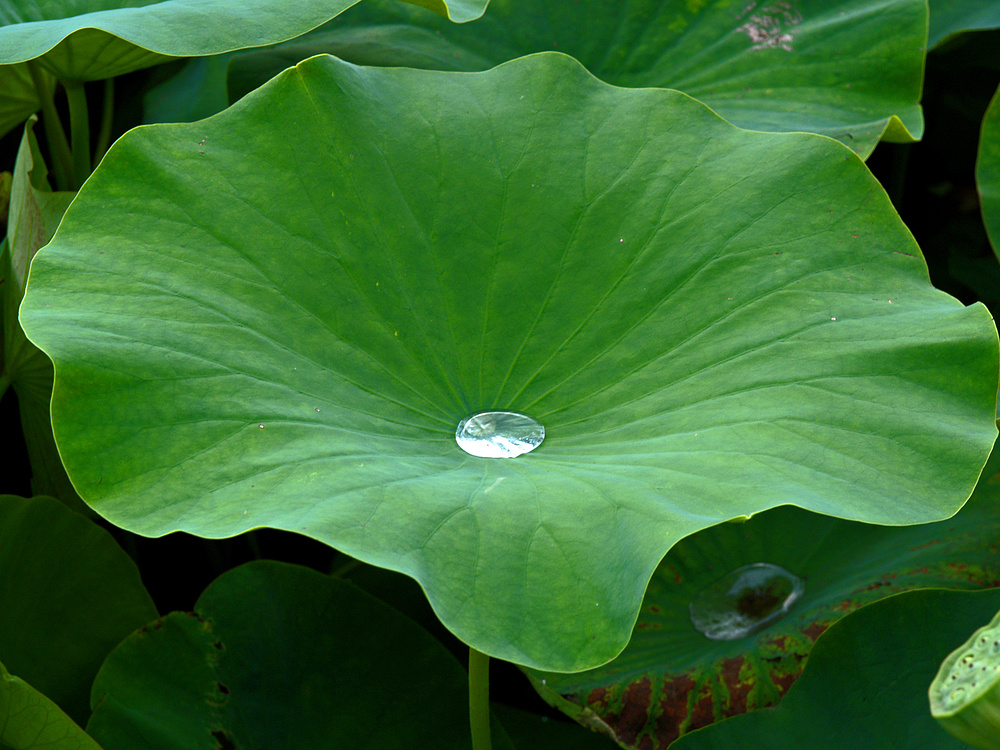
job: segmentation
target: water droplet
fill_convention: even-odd
[[[512,458],[532,451],[543,441],[545,434],[544,427],[531,417],[513,412],[499,411],[490,411],[471,415],[460,422],[456,431],[456,440],[462,449],[473,456],[491,458]]]
[[[689,606],[690,619],[695,627],[708,638],[714,640],[736,640],[757,632],[783,617],[804,592],[804,584],[801,578],[776,565],[765,563],[755,563],[738,568],[701,590]]]

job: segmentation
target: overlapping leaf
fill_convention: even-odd
[[[605,663],[626,644],[652,570],[675,541],[721,521],[785,504],[845,518],[891,525],[948,518],[966,501],[996,435],[997,343],[995,326],[982,306],[965,307],[929,285],[920,252],[858,156],[826,138],[740,131],[677,91],[617,88],[598,82],[569,57],[550,53],[524,58],[477,75],[358,67],[327,57],[304,62],[225,113],[200,123],[142,128],[119,141],[75,201],[55,238],[36,258],[20,317],[27,333],[56,363],[53,428],[71,479],[89,504],[119,525],[153,536],[178,529],[216,538],[264,525],[305,533],[369,562],[418,578],[444,625],[481,651],[530,666],[566,672]],[[472,412],[497,408],[527,413],[543,422],[548,434],[540,449],[513,460],[473,458],[454,442],[456,423]]]
[[[48,497],[28,499],[0,495],[0,618],[0,659],[10,671],[46,695],[81,725],[88,718],[90,686],[103,659],[122,638],[157,614],[154,606],[141,581],[136,567],[107,532]]]
[[[578,0],[494,0],[482,18],[463,27],[391,0],[369,0],[356,6],[327,29],[280,47],[242,56],[234,62],[234,90],[248,91],[287,66],[321,51],[361,64],[407,66],[446,70],[481,70],[525,54],[552,49],[572,55],[603,81],[625,86],[654,86],[678,89],[706,103],[736,125],[757,130],[817,132],[839,139],[866,158],[881,137],[905,141],[921,137],[923,125],[920,105],[928,8],[922,0],[756,0],[737,4],[726,0],[694,3],[675,0],[598,0],[581,4]]]
[[[159,63],[172,57],[198,57],[280,42],[300,35],[324,23],[354,4],[358,0],[333,0],[324,3],[313,0],[200,0],[196,3],[179,0],[68,0],[56,3],[39,0],[13,0],[0,6],[0,113],[0,136],[25,119],[42,105],[39,86],[52,87],[54,78],[65,81],[87,81],[109,78]],[[487,0],[458,0],[456,4],[441,0],[424,0],[421,4],[464,21],[481,15]]]
[[[607,729],[626,747],[664,748],[682,734],[735,715],[776,704],[798,678],[816,640],[829,626],[859,607],[909,589],[934,587],[960,589],[1000,587],[1000,561],[995,554],[1000,525],[996,512],[1000,483],[983,484],[956,517],[933,524],[902,528],[865,525],[812,514],[789,506],[768,511],[743,524],[724,524],[685,538],[668,553],[651,580],[631,642],[619,658],[599,669],[568,675],[537,673],[532,676],[543,695],[583,723]],[[776,564],[804,580],[804,593],[787,615],[760,631],[732,641],[708,640],[691,622],[689,607],[699,591],[732,570],[757,562]],[[751,612],[756,601],[750,596],[745,603]]]
[[[480,17],[486,8],[489,0],[404,0],[415,5],[424,7],[453,21],[460,22],[466,22]]]
[[[75,508],[85,509],[66,477],[52,437],[49,413],[52,383],[52,367],[48,358],[25,338],[17,320],[17,311],[23,296],[30,262],[37,250],[50,239],[74,194],[69,192],[53,192],[48,185],[46,166],[40,156],[33,131],[35,120],[31,117],[25,127],[13,173],[7,222],[7,235],[0,247],[0,336],[0,396],[9,384],[17,392],[21,423],[32,469],[34,493],[58,497]]]
[[[982,30],[1000,27],[1000,6],[994,3],[984,3],[979,0],[929,0],[930,14],[928,48],[933,48],[952,35],[967,31]]]
[[[976,180],[979,193],[983,222],[995,253],[1000,254],[1000,88],[994,95],[983,118],[976,162]]]
[[[467,685],[463,668],[441,645],[411,621],[347,583],[298,566],[258,561],[233,570],[216,579],[201,595],[192,613],[173,613],[131,635],[107,659],[93,686],[94,713],[87,730],[108,750],[201,749],[245,747],[304,749],[325,747],[376,748],[469,748]],[[501,750],[512,748],[501,729],[494,732],[494,746]]]
[[[840,621],[819,639],[803,676],[776,709],[739,716],[685,736],[674,745],[675,750],[792,750],[808,746],[817,750],[839,750],[856,739],[872,747],[898,747],[910,750],[967,750],[969,746],[953,738],[930,716],[927,691],[943,659],[963,642],[972,630],[988,621],[1000,606],[1000,592],[916,591],[895,596],[866,607]]]
[[[102,750],[97,744],[49,699],[19,677],[9,674],[4,666],[0,663],[0,742],[5,750]]]

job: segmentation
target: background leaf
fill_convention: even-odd
[[[161,63],[171,58],[213,55],[238,49],[269,44],[291,39],[335,17],[358,0],[335,0],[319,3],[309,0],[283,0],[280,4],[269,0],[200,0],[196,3],[179,0],[68,0],[56,3],[39,0],[15,0],[0,7],[0,136],[40,109],[42,100],[50,95],[57,79],[64,81],[89,81],[106,79]]]
[[[465,22],[481,17],[490,0],[432,0],[403,0],[416,5],[424,7],[455,22]]]
[[[930,715],[927,690],[945,656],[963,643],[973,629],[990,619],[1000,606],[1000,591],[968,592],[924,590],[900,594],[863,608],[835,624],[818,640],[804,674],[777,708],[736,717],[685,736],[672,746],[676,750],[746,748],[756,750],[789,750],[806,746],[822,750],[843,749],[845,742],[860,738],[873,747],[896,747],[908,750],[965,750],[968,746],[947,734]]]
[[[728,717],[776,704],[798,678],[816,640],[833,623],[865,604],[914,588],[980,588],[1000,586],[1000,563],[996,555],[996,541],[1000,536],[1000,521],[996,514],[1000,482],[984,482],[956,517],[933,524],[898,528],[853,523],[786,507],[766,511],[743,523],[722,524],[683,539],[668,553],[650,581],[633,635],[625,651],[607,666],[575,674],[532,673],[533,681],[546,698],[589,725],[596,721],[614,730],[625,747],[665,747],[680,735]],[[805,591],[789,613],[760,632],[732,641],[709,640],[693,626],[688,607],[700,591],[731,571],[759,561],[777,565],[804,579]]]
[[[979,191],[983,223],[995,253],[1000,254],[1000,87],[990,103],[982,122],[976,165],[976,183]]]
[[[75,193],[52,191],[48,184],[46,166],[39,153],[33,130],[36,119],[32,117],[25,126],[12,178],[6,237],[0,253],[0,318],[2,322],[2,349],[0,353],[0,396],[9,384],[17,394],[21,424],[32,470],[32,491],[57,497],[76,510],[90,510],[78,497],[63,469],[52,435],[49,413],[53,373],[51,362],[41,351],[27,340],[17,320],[17,313],[26,286],[29,265],[37,250],[50,239]]]
[[[34,60],[60,78],[76,81],[97,80],[115,76],[160,62],[165,57],[185,57],[209,55],[291,39],[330,20],[357,0],[338,0],[318,4],[309,0],[288,0],[280,5],[269,0],[203,0],[195,5],[177,0],[77,0],[56,4],[32,0],[19,0],[0,9],[0,63],[6,65]]]
[[[0,80],[3,84],[3,93],[0,97],[0,135],[5,134],[24,122],[32,114],[41,108],[41,97],[28,67],[24,65],[0,67]],[[52,74],[43,71],[37,71],[38,81],[46,91],[50,91],[55,84]]]
[[[251,747],[310,748],[471,747],[468,726],[468,689],[463,669],[440,644],[406,618],[352,586],[299,566],[263,561],[238,567],[215,580],[198,600],[195,613],[173,613],[129,637],[109,656],[93,686],[94,713],[87,730],[108,749]],[[494,728],[494,747],[512,748],[501,730]]]
[[[156,609],[143,586],[136,567],[107,532],[50,498],[39,497],[29,500],[12,496],[0,496],[0,641],[0,659],[13,672],[60,706],[71,718],[82,725],[89,715],[89,696],[91,684],[103,659],[123,637],[156,615]]]
[[[573,56],[599,78],[615,85],[676,88],[703,101],[735,125],[755,130],[816,132],[837,138],[866,158],[882,136],[898,142],[921,137],[924,126],[919,106],[927,22],[926,4],[920,0],[805,0],[734,3],[725,0],[691,3],[669,0],[598,0],[581,4],[576,0],[494,0],[481,20],[461,26],[391,0],[370,0],[359,4],[327,28],[280,47],[238,56],[234,61],[232,87],[238,95],[256,87],[282,69],[321,51],[361,64],[416,67],[446,70],[482,70],[523,55],[553,49]]]
[[[598,82],[570,58],[548,52],[475,75],[356,67],[332,58],[311,59],[208,122],[142,128],[119,140],[77,198],[53,241],[36,258],[21,316],[28,335],[57,362],[53,417],[57,443],[75,485],[87,502],[118,525],[152,536],[179,529],[215,538],[266,525],[310,535],[362,560],[417,577],[446,627],[479,650],[518,663],[561,672],[593,667],[615,656],[627,642],[649,575],[675,541],[718,522],[789,503],[821,513],[877,523],[906,524],[946,518],[966,501],[996,436],[997,332],[984,307],[966,307],[930,287],[919,251],[858,156],[824,137],[742,132],[677,91],[617,88]],[[498,408],[530,414],[549,430],[542,447],[517,460],[476,459],[457,448],[454,428],[469,413]]]
[[[993,3],[983,3],[978,0],[929,0],[930,14],[928,49],[934,48],[951,35],[968,31],[990,29],[1000,27],[1000,7]]]
[[[96,743],[50,700],[21,679],[8,673],[3,664],[0,664],[0,743],[7,750],[101,750]]]

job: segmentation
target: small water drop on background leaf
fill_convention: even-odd
[[[695,628],[711,640],[735,640],[755,633],[784,616],[804,592],[804,584],[801,578],[776,565],[765,563],[753,563],[732,571],[700,591],[689,606],[690,619]]]
[[[490,411],[471,415],[460,422],[456,431],[456,441],[463,450],[473,456],[491,458],[512,458],[532,451],[543,441],[545,434],[544,427],[533,418],[518,413],[502,411]]]

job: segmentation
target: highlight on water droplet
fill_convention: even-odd
[[[513,458],[532,451],[544,441],[545,429],[537,420],[519,413],[504,411],[488,411],[471,415],[460,421],[456,431],[456,441],[463,450],[473,456],[489,458]]]
[[[762,562],[743,566],[732,571],[700,591],[689,605],[690,620],[697,630],[711,640],[736,640],[760,631],[784,616],[805,591],[802,579],[777,565]]]

